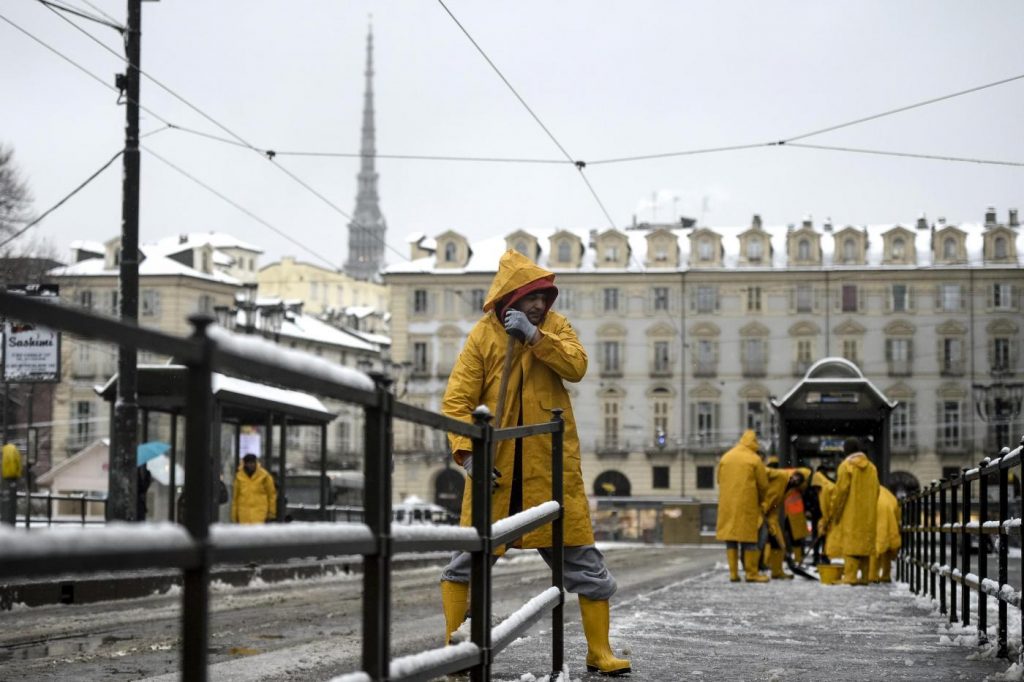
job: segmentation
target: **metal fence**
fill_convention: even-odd
[[[90,496],[83,493],[79,494],[26,493],[18,490],[17,499],[24,506],[25,512],[19,511],[15,518],[16,523],[21,523],[24,527],[64,525],[71,524],[83,526],[105,524],[105,518],[106,498]],[[67,502],[76,504],[79,513],[73,516],[62,514],[54,514],[54,502]],[[90,505],[100,507],[100,515],[92,516],[88,514]],[[37,503],[42,503],[44,510],[41,516],[36,510]]]
[[[1024,444],[1023,438],[1021,445],[1012,451],[1006,447],[996,459],[985,458],[977,467],[963,470],[958,477],[934,482],[926,488],[904,499],[902,505],[902,546],[898,556],[897,577],[908,583],[914,594],[923,594],[938,601],[941,613],[948,616],[950,622],[970,626],[972,617],[971,592],[976,592],[976,622],[979,644],[988,644],[988,598],[997,599],[998,619],[996,631],[998,656],[1006,658],[1008,654],[1007,630],[1008,606],[1021,607],[1021,588],[1024,584],[1024,577],[1020,573],[1010,582],[1008,565],[1010,538],[1021,538],[1020,504],[1014,504],[1016,516],[1011,512],[1011,472],[1021,481],[1021,455]],[[992,544],[996,546],[996,579],[990,578],[989,551]],[[972,570],[972,553],[976,553],[976,568]]]
[[[383,376],[371,382],[357,374],[346,374],[313,358],[285,352],[266,342],[240,341],[209,329],[210,317],[192,317],[194,332],[190,338],[176,337],[69,308],[0,292],[0,313],[76,335],[170,356],[187,367],[186,466],[184,524],[111,524],[101,529],[52,531],[3,530],[0,578],[172,567],[183,571],[180,676],[191,682],[208,680],[210,573],[212,564],[302,557],[359,554],[363,556],[362,670],[344,677],[350,680],[426,680],[469,667],[473,681],[489,679],[493,658],[547,612],[552,614],[552,672],[563,668],[563,422],[560,410],[553,410],[551,422],[494,430],[486,408],[477,408],[471,424],[396,401]],[[365,515],[363,523],[295,523],[284,526],[229,526],[210,523],[217,509],[214,452],[212,378],[214,371],[329,397],[361,406],[365,413]],[[396,418],[469,437],[473,442],[472,528],[392,525],[392,420]],[[472,551],[471,604],[471,640],[463,643],[391,660],[391,559],[397,552]],[[494,443],[500,440],[552,435],[552,500],[492,525],[490,485]],[[551,585],[502,622],[491,629],[491,557],[493,549],[551,522],[553,556]]]

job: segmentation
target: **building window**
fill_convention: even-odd
[[[904,260],[906,253],[906,247],[905,240],[901,237],[896,237],[892,243],[892,251],[891,255],[894,260]]]
[[[955,238],[951,237],[947,237],[943,243],[943,258],[947,260],[953,260],[957,258],[957,243]]]
[[[811,284],[798,284],[796,288],[796,312],[801,313],[811,313],[813,310],[813,289]]]
[[[571,243],[567,240],[562,240],[558,242],[557,253],[558,260],[562,263],[569,263],[571,260]]]
[[[603,310],[606,312],[613,312],[618,310],[619,306],[619,290],[616,288],[605,288],[603,291]]]
[[[798,260],[803,261],[807,261],[811,259],[810,252],[810,244],[809,240],[805,239],[801,239],[798,243]]]
[[[667,287],[653,287],[653,307],[655,311],[667,311],[669,307],[669,291]]]
[[[796,365],[794,373],[799,376],[804,375],[809,368],[813,361],[812,339],[798,339],[796,343]]]
[[[76,401],[75,403],[73,428],[77,447],[87,444],[93,437],[92,403],[89,401]]]
[[[754,286],[747,288],[747,312],[760,312],[762,309],[762,291],[761,287]]]
[[[657,489],[668,489],[670,486],[670,468],[667,466],[656,466],[652,468],[652,488]]]
[[[747,259],[751,262],[759,262],[762,260],[764,251],[762,239],[752,237],[747,240]]]
[[[85,289],[77,291],[75,297],[77,305],[86,309],[92,309],[93,305],[93,294],[91,290]]]
[[[445,244],[444,255],[445,262],[451,263],[456,262],[457,258],[457,248],[455,243],[449,242]]]
[[[949,376],[957,376],[963,374],[962,347],[962,341],[958,338],[944,338],[942,341],[941,374]]]
[[[712,241],[708,238],[701,238],[698,243],[698,257],[701,262],[710,262],[713,258]]]
[[[653,366],[654,372],[661,374],[669,372],[670,367],[669,352],[669,341],[655,341],[653,345]]]
[[[843,357],[853,363],[859,366],[859,342],[855,339],[844,339],[842,342],[842,347]]]
[[[530,257],[528,250],[528,244],[524,241],[521,240],[516,242],[515,249],[517,251],[521,254],[525,256]]]
[[[620,347],[621,343],[618,341],[602,341],[600,344],[602,365],[601,368],[604,374],[614,373],[615,374],[621,373],[620,358]]]
[[[856,261],[856,241],[852,238],[846,238],[843,243],[843,263],[852,263]]]
[[[424,314],[428,312],[428,291],[424,289],[416,289],[414,292],[413,313]]]
[[[996,309],[1007,310],[1012,309],[1013,305],[1012,285],[1007,283],[994,283],[992,293],[992,307]]]
[[[914,434],[913,413],[912,404],[904,401],[900,401],[892,412],[891,423],[891,442],[893,449],[906,449],[911,447],[914,443]]]
[[[891,309],[895,312],[904,312],[908,310],[908,298],[907,285],[903,284],[893,284],[891,287]]]
[[[668,428],[669,401],[664,399],[655,399],[652,404],[653,410],[653,426],[655,437],[655,444],[662,447],[666,444],[664,440],[667,436]]]
[[[766,363],[765,342],[761,339],[744,339],[742,342],[742,369],[744,376],[751,377],[760,377],[765,375],[766,371]]]
[[[156,290],[148,289],[142,291],[141,302],[141,314],[148,317],[159,316],[160,312],[160,292]]]
[[[119,293],[117,289],[111,290],[109,295],[110,307],[110,314],[114,316],[119,316],[120,313],[119,308]]]
[[[209,295],[203,294],[198,297],[197,308],[198,312],[202,314],[211,314],[213,311],[213,298]]]
[[[1011,343],[1009,338],[994,338],[992,344],[992,351],[991,371],[994,373],[1004,373],[1011,371]]]
[[[486,293],[484,289],[472,289],[470,292],[470,304],[472,313],[478,313],[482,311],[485,300]]]
[[[748,401],[743,405],[744,413],[744,427],[754,431],[761,438],[768,435],[764,429],[764,416],[765,408],[764,403],[757,401]]]
[[[695,419],[694,430],[700,443],[705,443],[710,444],[715,442],[716,428],[714,416],[715,414],[715,404],[707,401],[698,401],[695,406]]]
[[[605,449],[618,449],[619,445],[619,405],[617,400],[609,399],[604,402],[603,407],[603,445]]]
[[[858,312],[858,289],[857,285],[851,284],[843,284],[841,291],[841,308],[842,312]]]
[[[337,422],[336,435],[336,450],[344,454],[352,451],[350,439],[351,430],[350,425],[347,421],[341,420]]]
[[[716,369],[715,355],[713,341],[702,339],[697,341],[695,352],[695,376],[714,376]]]
[[[655,260],[658,262],[666,262],[668,259],[668,250],[665,244],[660,243],[655,246]]]
[[[618,247],[615,245],[610,245],[605,247],[604,252],[604,262],[614,262],[618,261]]]
[[[714,488],[714,466],[702,466],[696,466],[696,488],[703,490],[710,490]]]
[[[961,310],[961,286],[958,284],[941,284],[939,290],[939,295],[940,299],[939,304],[942,311],[947,312],[957,312]]]
[[[908,338],[891,338],[885,340],[885,345],[886,359],[888,363],[888,371],[890,376],[909,376],[911,372],[912,340]]]
[[[1000,236],[995,238],[993,245],[994,255],[995,259],[1004,259],[1008,257],[1007,241],[1004,237]]]
[[[717,288],[709,286],[697,286],[696,307],[698,313],[713,313],[717,308]]]
[[[425,342],[415,342],[413,345],[413,372],[417,374],[427,374],[429,371],[429,365],[428,344]]]
[[[960,448],[960,403],[957,401],[943,401],[941,404],[940,417],[939,442],[939,447],[948,448]]]

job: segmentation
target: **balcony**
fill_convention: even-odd
[[[612,436],[606,436],[595,441],[594,450],[596,455],[600,458],[625,458],[629,455],[630,449],[629,441],[625,439]]]
[[[650,371],[649,376],[652,378],[668,378],[673,376],[673,372],[671,366],[657,367],[659,366],[653,366]]]
[[[893,377],[908,377],[912,375],[912,363],[908,360],[888,360],[888,376]]]
[[[692,454],[709,454],[718,455],[723,453],[735,443],[725,443],[719,434],[705,433],[695,433],[689,435],[686,440],[686,450]]]
[[[936,453],[940,455],[951,456],[965,456],[968,451],[967,445],[961,441],[951,441],[953,440],[943,441],[941,440],[936,443]]]
[[[892,454],[896,455],[915,456],[918,452],[918,447],[915,439],[913,433],[909,433],[903,439],[892,438],[890,449]]]
[[[717,365],[713,363],[695,363],[693,370],[693,376],[697,378],[713,378],[717,376]]]
[[[742,375],[746,378],[762,378],[766,376],[766,364],[763,360],[745,361],[742,364]]]
[[[940,368],[940,375],[947,377],[960,377],[965,375],[965,363],[962,361],[955,361],[949,360],[944,362],[943,362]]]
[[[1007,363],[996,363],[991,365],[990,370],[990,375],[994,378],[1011,378],[1015,376],[1016,372],[1015,366]]]
[[[621,365],[608,366],[602,365],[599,371],[599,376],[603,378],[621,378],[623,375]]]
[[[674,438],[666,438],[665,444],[660,446],[653,440],[644,444],[644,451],[646,456],[650,459],[673,459],[681,454],[682,449],[678,439]]]

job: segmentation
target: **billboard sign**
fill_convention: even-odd
[[[60,354],[61,338],[60,333],[44,326],[5,319],[3,323],[3,381],[13,383],[36,383],[60,381]],[[55,301],[59,293],[57,285],[7,285],[7,291],[30,296],[52,297]]]

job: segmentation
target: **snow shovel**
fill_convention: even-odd
[[[798,575],[806,579],[815,581],[820,580],[815,575],[798,565],[789,553],[787,552],[784,556],[785,563],[793,574]]]

